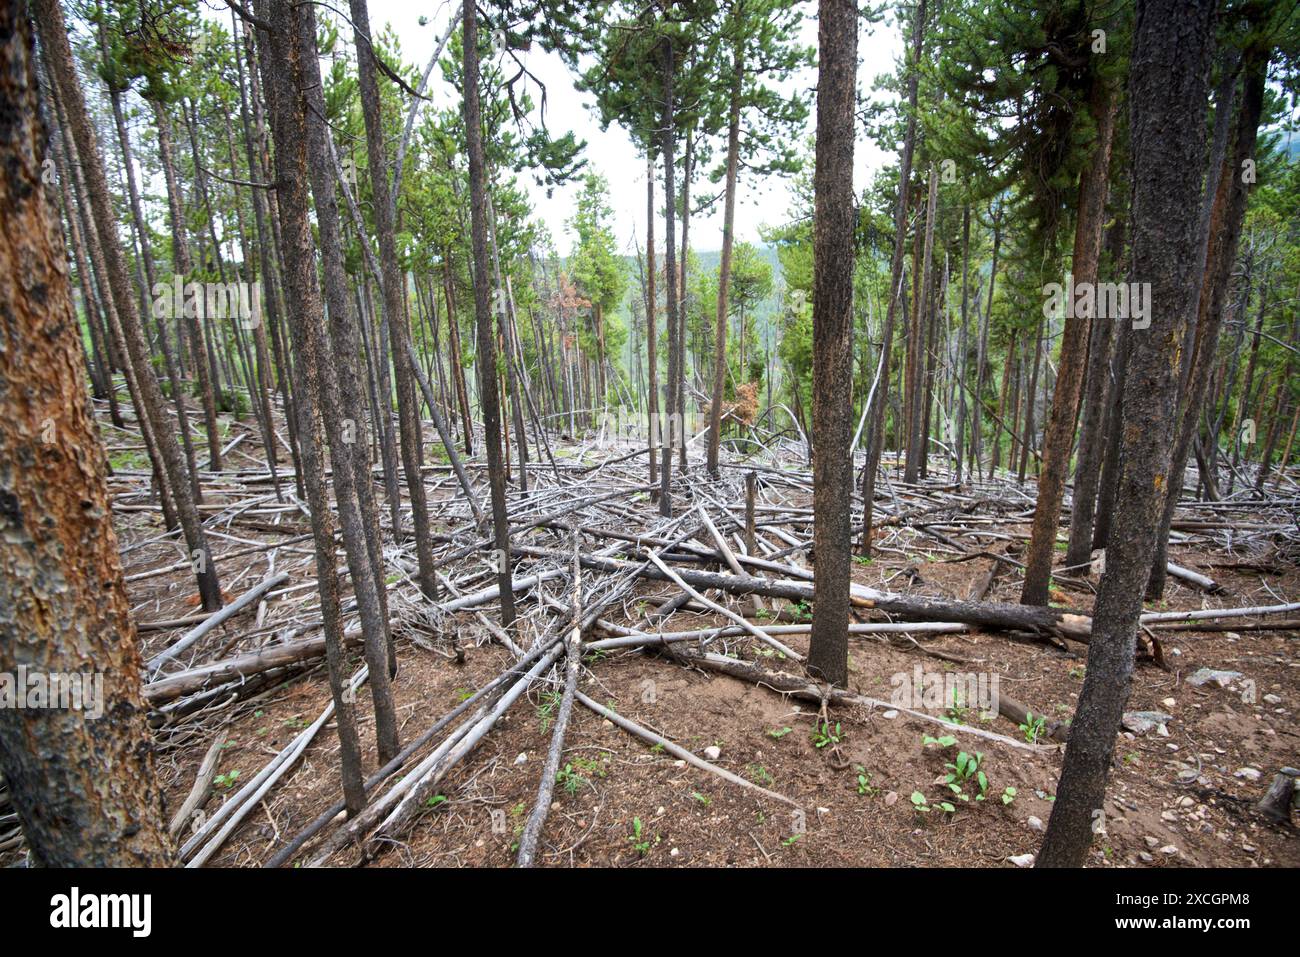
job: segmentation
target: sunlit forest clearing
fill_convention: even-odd
[[[271,867],[1294,866],[1300,613],[1300,6],[1254,0],[924,0],[873,7],[850,0],[443,0],[416,15],[384,1],[25,0],[0,7],[0,866]]]

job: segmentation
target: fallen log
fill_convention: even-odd
[[[287,572],[281,572],[263,579],[260,583],[209,617],[164,651],[150,659],[146,666],[150,676],[156,675],[162,665],[196,643],[216,627],[231,619],[256,602],[270,589],[288,580],[289,576]]]
[[[555,782],[562,756],[565,737],[573,707],[579,675],[581,671],[582,601],[580,568],[575,561],[573,592],[574,597],[573,624],[566,639],[566,660],[564,690],[555,719],[552,737],[542,771],[536,800],[520,838],[517,863],[520,868],[531,868],[535,861],[538,843],[549,811]],[[575,534],[575,559],[577,551]]]
[[[1051,751],[1055,748],[1031,744],[979,728],[953,722],[944,718],[905,708],[883,701],[832,687],[819,687],[797,676],[767,670],[749,662],[714,654],[683,655],[682,662],[768,687],[779,693],[819,704],[826,699],[835,704],[860,705],[899,712],[923,721],[939,725],[951,731],[966,734],[1001,743],[1016,749],[1033,752]]]
[[[1055,608],[990,602],[973,602],[880,592],[853,583],[850,598],[853,606],[877,610],[906,618],[924,621],[959,622],[995,630],[1008,629],[1059,635],[1086,642],[1092,625],[1089,617]],[[696,590],[714,589],[742,596],[754,594],[800,602],[810,602],[813,597],[813,587],[810,581],[753,578],[681,568],[673,574]],[[610,572],[636,571],[641,577],[664,581],[673,581],[660,567],[639,567],[625,560],[583,555],[579,558],[583,567]],[[512,547],[512,554],[555,560],[563,558],[563,553],[547,548],[518,545]],[[789,568],[777,566],[788,572]]]

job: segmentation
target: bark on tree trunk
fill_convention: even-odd
[[[217,611],[222,601],[215,567],[189,486],[183,459],[163,407],[161,391],[153,373],[136,303],[131,291],[124,254],[120,244],[97,137],[87,113],[58,0],[40,0],[32,5],[50,71],[58,90],[87,182],[87,189],[126,350],[134,370],[142,421],[147,417],[159,460],[154,464],[164,474],[191,557],[204,611]]]
[[[478,30],[475,3],[464,3],[463,8],[464,85],[463,107],[468,148],[471,200],[471,225],[474,266],[473,276],[477,338],[476,363],[484,425],[492,509],[492,518],[503,627],[510,629],[514,626],[515,612],[511,584],[510,539],[506,498],[506,465],[502,457],[502,426],[497,375],[497,350],[491,315],[486,213],[487,197],[479,92]]]
[[[857,49],[857,0],[821,0],[819,7],[819,59],[814,207],[814,304],[813,407],[814,547],[817,570],[808,670],[813,677],[843,686],[848,679],[847,640],[851,538],[852,458],[851,454],[853,335],[853,251],[856,214],[852,179],[854,144]]]
[[[1167,485],[1170,437],[1167,425],[1175,404],[1177,357],[1188,313],[1194,307],[1196,291],[1191,284],[1198,209],[1186,199],[1186,174],[1203,162],[1208,75],[1216,4],[1208,0],[1139,0],[1129,82],[1133,150],[1132,277],[1151,283],[1149,327],[1132,331],[1132,363],[1125,386],[1123,449],[1115,523],[1124,532],[1111,543],[1095,606],[1086,676],[1066,752],[1061,780],[1037,864],[1041,866],[1079,866],[1084,863],[1098,814],[1104,812],[1105,789],[1123,709],[1128,697],[1143,590],[1154,551],[1163,488]]]
[[[1089,333],[1096,301],[1094,295],[1092,309],[1072,308],[1074,315],[1066,317],[1052,406],[1045,438],[1030,540],[1027,549],[1021,603],[1046,606],[1066,477],[1074,441],[1076,415],[1083,382]],[[1116,106],[1109,81],[1094,74],[1088,107],[1097,131],[1095,146],[1080,180],[1072,268],[1075,291],[1092,290],[1096,284],[1107,193]],[[1113,322],[1109,316],[1095,321]]]
[[[51,196],[41,182],[48,138],[38,107],[34,50],[24,4],[0,6],[0,289],[5,308],[5,347],[0,350],[0,446],[6,452],[0,467],[0,672],[27,676],[20,686],[27,693],[31,679],[43,676],[56,696],[79,687],[85,692],[80,709],[51,697],[44,707],[0,707],[0,763],[26,840],[38,865],[56,867],[168,866],[175,852],[167,831],[141,692],[141,663],[122,575],[105,478],[106,460],[87,400],[77,322],[68,278],[64,241]],[[45,36],[62,24],[61,12],[48,0],[41,6]],[[56,73],[71,64],[56,56],[50,66]]]

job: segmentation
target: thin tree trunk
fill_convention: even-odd
[[[1080,866],[1085,862],[1098,812],[1105,804],[1105,789],[1123,710],[1129,694],[1143,590],[1155,547],[1171,442],[1168,425],[1176,403],[1177,357],[1188,313],[1195,307],[1195,290],[1191,285],[1198,210],[1186,201],[1186,172],[1202,163],[1206,135],[1204,118],[1215,6],[1211,0],[1139,0],[1129,82],[1132,107],[1133,235],[1131,275],[1151,279],[1150,328],[1135,330],[1130,339],[1133,362],[1125,387],[1123,455],[1115,522],[1124,532],[1111,543],[1094,610],[1086,676],[1077,707],[1057,795],[1037,862],[1039,866]]]
[[[814,541],[817,569],[814,594],[814,616],[807,669],[815,678],[843,686],[848,682],[847,636],[851,541],[852,455],[851,451],[853,342],[853,264],[855,209],[853,183],[857,41],[857,5],[855,0],[821,0],[819,7],[819,63],[817,109],[816,160],[814,179],[814,310],[813,411]]]

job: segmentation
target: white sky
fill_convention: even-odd
[[[617,123],[602,132],[591,95],[574,90],[573,76],[557,55],[535,49],[519,55],[531,73],[547,86],[547,127],[557,136],[570,130],[587,144],[585,155],[591,168],[608,178],[617,239],[631,254],[633,232],[643,244],[645,232],[645,161]],[[401,42],[403,59],[422,70],[457,5],[450,0],[415,5],[407,0],[369,0],[371,27],[377,32],[389,24]],[[764,182],[742,176],[737,196],[736,235],[742,241],[759,242],[759,226],[785,222],[791,205],[790,183],[782,177],[768,177]],[[862,29],[859,39],[859,93],[869,92],[874,77],[891,70],[902,49],[900,30],[891,13],[885,20]],[[579,185],[575,183],[555,188],[551,197],[525,173],[519,181],[529,191],[536,216],[546,223],[560,254],[568,254],[572,242],[564,224],[573,214]],[[690,222],[692,247],[706,251],[721,247],[722,204],[717,202],[707,215],[695,215]],[[888,158],[860,130],[855,155],[855,185],[860,191]],[[800,40],[804,45],[817,46],[817,3],[809,1],[804,6]],[[427,93],[438,106],[449,104],[453,95],[435,67]],[[796,74],[787,88],[811,89],[815,83],[815,69]],[[662,190],[657,188],[656,205],[662,204]],[[530,90],[535,103],[541,100],[536,90]],[[344,23],[342,32],[350,39],[350,29]],[[815,104],[808,124],[811,135]],[[421,15],[429,20],[421,27]]]

